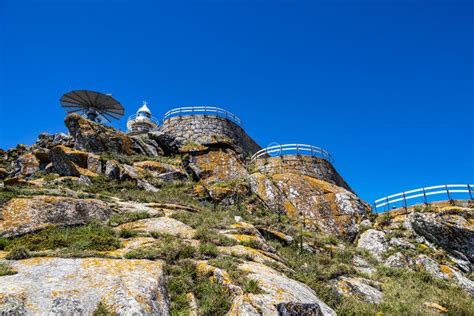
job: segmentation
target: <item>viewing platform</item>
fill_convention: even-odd
[[[319,147],[306,144],[280,144],[267,147],[256,152],[251,158],[251,162],[257,172],[273,175],[276,174],[293,173],[310,177],[328,182],[352,191],[350,187],[334,168],[332,164],[334,160],[329,152]]]
[[[394,194],[378,199],[373,203],[373,207],[376,212],[381,212],[388,211],[392,209],[406,208],[413,205],[422,204],[426,205],[433,202],[461,200],[467,200],[474,201],[474,184],[445,184],[443,185],[439,185],[415,189]]]

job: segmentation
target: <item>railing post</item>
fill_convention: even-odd
[[[472,192],[471,189],[470,184],[467,184],[469,195],[471,200],[473,200]]]
[[[452,205],[453,201],[450,194],[449,189],[446,184],[445,187],[447,194],[449,200]]]
[[[404,208],[407,213],[407,204],[405,192],[401,193],[403,194],[404,204]]]
[[[428,204],[427,200],[426,191],[425,193],[425,188],[421,188],[423,189],[424,203],[426,206]]]
[[[387,196],[386,199],[386,203],[388,212],[390,209],[390,204]]]

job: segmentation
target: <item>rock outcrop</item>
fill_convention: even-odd
[[[93,153],[112,152],[129,155],[133,154],[132,146],[133,142],[131,138],[125,134],[110,127],[88,120],[77,114],[71,114],[65,118],[65,123],[71,135],[74,139],[74,148],[77,149]]]
[[[283,212],[292,218],[297,220],[304,224],[307,229],[319,229],[326,233],[333,234],[351,240],[355,238],[358,232],[357,221],[363,218],[367,215],[369,208],[353,193],[328,182],[308,176],[290,173],[268,175],[260,173],[253,173],[250,177],[250,183],[252,191],[256,194],[275,212]]]
[[[469,261],[474,265],[474,223],[473,225],[474,213],[472,210],[466,209],[447,208],[447,209],[438,213],[420,213],[416,212],[410,215],[409,219],[411,226],[416,233],[424,237],[429,241],[441,247],[455,256]]]
[[[21,235],[34,232],[44,228],[50,225],[59,225],[63,226],[82,225],[94,220],[104,221],[113,213],[108,205],[100,200],[90,199],[77,199],[55,196],[34,196],[26,198],[15,198],[7,202],[0,210],[1,215],[0,222],[0,236],[9,237]]]
[[[122,260],[93,258],[81,259],[34,258],[10,263],[17,273],[13,275],[1,277],[0,288],[0,315],[19,315],[23,314],[34,315],[91,315],[102,306],[111,313],[119,315],[169,315],[169,309],[162,263],[145,260]]]

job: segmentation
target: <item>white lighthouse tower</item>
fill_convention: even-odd
[[[150,110],[146,101],[143,101],[143,105],[140,107],[135,115],[130,116],[127,122],[127,133],[132,134],[138,134],[145,133],[158,127],[158,121],[154,118],[153,118]]]

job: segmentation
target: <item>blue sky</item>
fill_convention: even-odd
[[[147,100],[155,116],[159,117],[170,108],[188,105],[216,105],[232,111],[243,120],[246,131],[262,146],[272,143],[307,143],[325,148],[334,155],[336,168],[363,199],[371,202],[377,197],[417,187],[448,183],[465,183],[474,181],[473,72],[474,9],[472,1],[373,0],[297,1],[44,1],[0,0],[0,148],[8,148],[20,143],[32,144],[40,132],[67,131],[63,123],[64,113],[57,102],[62,94],[72,89],[88,89],[111,93],[126,107],[126,115],[132,115],[143,100]],[[125,118],[114,126],[125,129]]]

